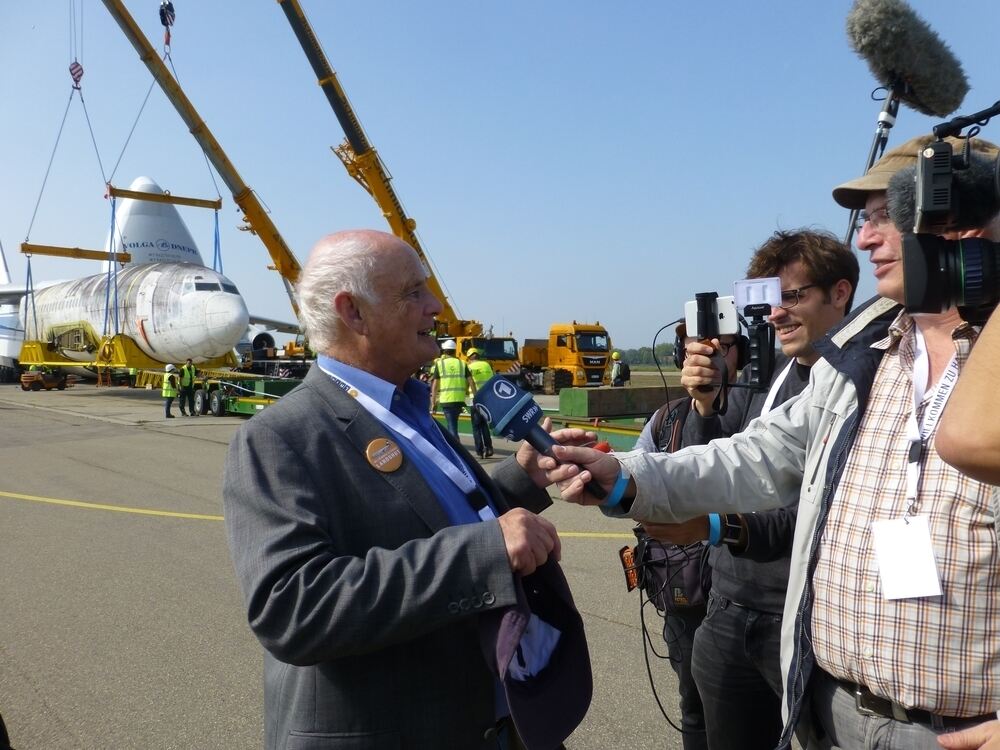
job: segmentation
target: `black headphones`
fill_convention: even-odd
[[[737,371],[741,371],[750,363],[750,342],[747,336],[740,334],[736,336],[735,344],[738,350],[737,365]],[[675,334],[673,353],[673,362],[677,370],[682,370],[685,356],[685,351],[684,338],[678,334]]]

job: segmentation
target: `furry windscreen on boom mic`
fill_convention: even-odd
[[[847,31],[852,47],[867,63],[872,73],[883,86],[895,89],[901,101],[924,114],[944,117],[956,110],[962,103],[969,86],[961,64],[948,47],[922,19],[903,0],[856,0],[847,20]]]
[[[948,223],[949,230],[963,230],[984,227],[1000,210],[1000,199],[995,188],[995,163],[993,159],[974,153],[970,155],[968,169],[956,169],[953,173],[952,193],[955,207]],[[916,165],[899,170],[891,179],[886,193],[890,217],[899,231],[905,234],[913,232],[916,222]]]

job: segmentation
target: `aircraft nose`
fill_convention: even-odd
[[[246,330],[249,323],[249,314],[245,303],[240,296],[226,293],[215,293],[206,301],[206,324],[208,336],[220,354],[234,348]]]

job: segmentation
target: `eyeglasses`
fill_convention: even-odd
[[[787,310],[794,308],[801,300],[802,293],[807,290],[819,286],[818,284],[809,284],[798,288],[781,292],[781,303],[778,307],[782,309]]]
[[[884,205],[869,212],[864,210],[859,211],[856,218],[854,226],[855,230],[860,232],[866,222],[871,222],[874,228],[878,229],[890,221],[888,206]]]

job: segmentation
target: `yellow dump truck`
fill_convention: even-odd
[[[574,322],[568,323],[557,323],[552,325],[547,339],[526,339],[520,350],[520,371],[518,380],[536,390],[540,390],[549,395],[558,393],[562,388],[610,385],[610,338],[605,328],[598,322],[591,324]]]

